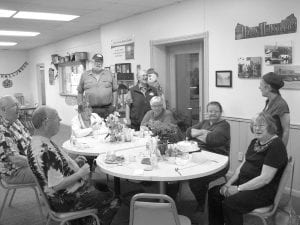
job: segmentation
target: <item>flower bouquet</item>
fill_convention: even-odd
[[[110,136],[110,142],[114,142],[121,141],[122,138],[121,138],[123,127],[124,126],[120,123],[119,116],[120,116],[118,112],[115,111],[115,112],[111,114],[105,119],[106,125],[108,127],[109,131],[107,137]]]
[[[162,155],[165,154],[166,149],[167,151],[168,143],[175,143],[181,140],[182,138],[179,130],[177,126],[178,125],[176,125],[169,123],[164,123],[160,121],[150,121],[147,126],[152,133],[152,136],[157,136],[159,140],[158,145],[158,147]]]

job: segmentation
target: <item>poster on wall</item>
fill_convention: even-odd
[[[235,40],[252,38],[259,37],[284,34],[292,33],[296,33],[297,29],[297,19],[293,13],[292,14],[288,16],[284,19],[279,22],[280,23],[271,24],[267,24],[267,22],[262,22],[258,24],[258,26],[251,27],[238,23],[235,28]]]
[[[121,61],[134,59],[134,50],[135,44],[134,46],[134,41],[133,37],[128,37],[126,38],[125,38],[114,40],[111,41],[111,47],[113,59],[115,62],[119,62]]]
[[[260,78],[261,76],[261,70],[262,66],[261,65],[262,61],[262,57],[240,57],[238,60],[238,77],[241,78],[250,78],[248,79],[255,78]]]
[[[264,49],[265,55],[265,63],[266,65],[283,64],[292,64],[293,61],[292,56],[292,43],[286,43],[288,44],[270,45],[265,45]]]
[[[275,65],[274,68],[274,72],[280,76],[281,76],[284,81],[285,85],[284,85],[283,89],[295,89],[300,90],[300,65]]]

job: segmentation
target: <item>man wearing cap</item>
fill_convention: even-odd
[[[103,56],[100,54],[95,54],[92,59],[93,66],[92,70],[85,71],[82,75],[77,89],[78,91],[78,100],[77,98],[79,108],[82,107],[83,98],[84,94],[92,109],[93,113],[97,113],[100,117],[105,118],[111,113],[115,110],[117,99],[117,91],[118,87],[117,82],[110,71],[102,69],[103,65]]]
[[[127,123],[131,128],[136,130],[140,130],[141,121],[143,120],[145,114],[151,109],[150,105],[150,101],[152,97],[157,96],[157,89],[154,87],[149,85],[148,82],[148,77],[147,72],[143,70],[138,72],[137,76],[137,80],[138,80],[137,84],[129,90],[126,100],[126,117]]]
[[[273,72],[269,72],[262,77],[259,88],[261,91],[263,97],[267,97],[265,107],[263,111],[268,112],[275,119],[277,128],[277,134],[282,140],[286,147],[288,142],[289,137],[290,117],[290,113],[288,105],[285,101],[280,94],[279,89],[283,87],[284,83],[281,77]]]

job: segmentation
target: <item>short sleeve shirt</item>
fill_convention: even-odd
[[[30,148],[28,150],[28,155],[27,155],[29,164],[34,174],[38,180],[51,205],[55,210],[62,211],[72,211],[72,209],[76,209],[76,198],[83,194],[85,184],[83,180],[79,180],[65,189],[56,191],[52,188],[57,185],[63,181],[67,177],[73,174],[77,171],[78,167],[76,163],[64,152],[59,149],[53,142],[48,139],[44,137],[38,136],[33,136]]]
[[[281,136],[282,138],[283,130],[280,119],[285,113],[290,113],[289,108],[286,102],[281,96],[282,95],[278,95],[274,100],[270,102],[267,99],[266,105],[264,109],[264,111],[270,114],[275,120],[277,128],[277,133],[280,138]]]
[[[9,160],[9,156],[12,156],[20,154],[25,156],[27,154],[27,150],[30,144],[31,137],[29,132],[18,119],[14,123],[10,124],[4,118],[0,117],[0,174],[8,176],[12,175],[15,171],[20,169]]]
[[[93,107],[99,107],[108,105],[112,103],[113,98],[112,93],[116,91],[117,91],[118,87],[116,79],[113,76],[111,72],[106,70],[102,70],[100,73],[100,77],[98,81],[92,71],[93,70],[91,70],[84,72],[81,76],[81,78],[78,87],[77,86],[78,93],[82,94],[84,93],[88,100],[90,105]]]
[[[239,179],[239,184],[243,184],[256,177],[260,175],[262,170],[263,165],[265,165],[278,169],[274,177],[271,182],[263,187],[264,188],[272,193],[276,192],[280,179],[284,169],[287,163],[287,154],[286,149],[281,139],[278,137],[272,140],[272,141],[263,151],[259,152],[254,151],[254,147],[257,139],[252,140],[249,146],[245,156],[245,161],[243,165],[240,170]]]

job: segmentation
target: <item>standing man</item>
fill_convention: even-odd
[[[152,97],[157,96],[157,89],[154,87],[149,85],[148,82],[148,76],[145,70],[138,72],[137,77],[138,83],[133,87],[129,90],[126,101],[126,115],[127,125],[136,130],[140,130],[141,121],[143,120],[145,114],[150,110],[151,110],[150,101]]]
[[[92,108],[93,113],[97,113],[100,117],[105,118],[114,111],[117,103],[117,91],[118,87],[117,82],[110,71],[103,69],[103,58],[102,54],[95,54],[92,58],[93,67],[92,70],[85,71],[82,75],[77,89],[78,91],[78,100],[77,98],[79,108],[82,107],[84,96]]]
[[[30,144],[31,137],[29,132],[18,119],[19,111],[19,104],[17,100],[12,96],[5,96],[0,98],[0,176],[9,184],[26,184],[35,182],[31,171],[29,167],[26,155]]]

